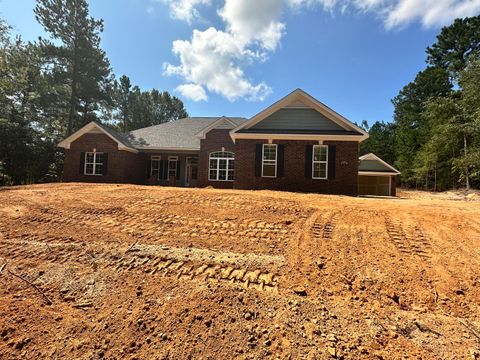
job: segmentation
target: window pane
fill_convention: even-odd
[[[175,160],[169,160],[168,167],[169,165],[169,170],[175,170],[176,172],[177,165],[177,161]]]
[[[234,160],[232,159],[233,160],[229,160],[228,167],[228,169],[233,171],[234,169]]]
[[[227,181],[228,180],[233,181],[234,179],[234,171],[228,171],[227,175],[228,177]]]
[[[93,163],[94,161],[94,153],[86,153],[86,163]]]
[[[93,164],[87,164],[86,166],[85,173],[88,174],[93,174]]]
[[[96,164],[95,169],[95,175],[102,175],[103,173],[103,164]]]
[[[264,160],[276,160],[276,149],[277,149],[276,145],[270,144],[265,144],[264,147]]]
[[[210,170],[209,175],[209,179],[212,180],[216,180],[217,172],[216,170]]]
[[[316,146],[318,147],[314,147],[313,161],[326,161],[327,159],[327,149],[326,147],[322,147]]]
[[[96,153],[95,156],[95,160],[96,158],[95,162],[98,163],[103,163],[103,153]]]
[[[219,168],[222,169],[227,169],[227,160],[223,159],[220,159],[219,162]]]
[[[216,169],[217,167],[217,161],[219,160],[211,159],[210,162],[210,169]]]
[[[226,180],[226,170],[219,170],[219,180]]]
[[[210,158],[234,158],[234,153],[230,152],[215,152],[210,154]]]
[[[327,166],[326,163],[314,163],[313,166],[313,177],[316,178],[325,178],[326,176],[326,170]]]
[[[193,180],[197,180],[198,174],[198,168],[196,165],[191,167],[191,179]]]
[[[151,165],[152,174],[155,171],[157,171],[158,173],[160,162],[157,160],[152,160]]]
[[[264,164],[263,167],[263,176],[270,177],[274,177],[276,176],[275,172],[276,173],[275,169],[277,167],[274,165],[268,164]]]

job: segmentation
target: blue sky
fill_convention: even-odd
[[[365,119],[371,123],[377,120],[391,121],[393,108],[389,100],[425,66],[425,48],[433,43],[442,25],[450,24],[455,16],[468,16],[480,13],[480,0],[462,0],[454,2],[447,0],[121,0],[92,0],[89,5],[92,16],[104,19],[105,29],[102,35],[102,47],[106,51],[116,76],[128,75],[134,83],[145,89],[156,88],[169,91],[184,100],[189,114],[197,116],[251,116],[290,92],[299,87],[353,121],[360,122]],[[0,0],[0,15],[26,40],[34,40],[40,35],[45,35],[33,15],[34,0]]]

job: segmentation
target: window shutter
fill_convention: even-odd
[[[149,179],[151,175],[151,157],[147,157],[146,172],[146,178]]]
[[[163,165],[163,170],[161,179],[165,180],[168,179],[168,160],[162,160],[161,162]]]
[[[262,164],[262,144],[256,144],[255,157],[255,176],[257,177],[261,177],[262,169],[261,170]]]
[[[79,174],[82,175],[84,174],[85,168],[85,152],[81,152],[80,155],[80,161]]]
[[[177,160],[176,169],[176,179],[179,180],[180,180],[181,163],[181,161],[179,160]]]
[[[335,179],[336,161],[336,146],[332,145],[328,145],[328,179]]]
[[[283,177],[284,175],[284,153],[285,145],[283,144],[278,144],[277,147],[277,177]]]
[[[313,145],[308,145],[306,146],[305,155],[305,177],[308,178],[312,178],[312,163],[313,149]]]
[[[158,173],[157,178],[156,180],[160,180],[164,179],[165,160],[160,160],[159,163],[159,169]]]
[[[103,153],[103,170],[102,174],[103,176],[107,175],[108,169],[108,153]]]

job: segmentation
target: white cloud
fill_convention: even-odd
[[[173,53],[179,57],[181,65],[164,64],[164,74],[169,75],[177,75],[181,77],[189,84],[194,84],[223,96],[232,101],[242,98],[253,100],[263,100],[272,90],[263,82],[256,85],[252,84],[246,77],[241,67],[247,59],[252,59],[254,55],[246,48],[244,43],[238,40],[230,33],[216,30],[212,27],[204,31],[194,30],[190,41],[178,40],[173,43]]]
[[[201,85],[189,83],[190,84],[184,84],[180,85],[175,89],[187,98],[196,102],[201,101],[206,101],[208,98],[206,94],[205,90]]]
[[[474,16],[480,14],[480,0],[401,0],[396,2],[386,13],[385,26],[389,29],[408,24],[419,19],[424,27],[429,28],[441,25],[446,25],[452,22],[453,19]]]
[[[206,91],[217,93],[232,101],[242,98],[250,100],[262,100],[271,92],[271,88],[263,82],[253,83],[245,74],[243,69],[256,61],[265,61],[269,55],[277,50],[286,31],[286,25],[281,18],[286,11],[319,7],[326,11],[343,13],[348,10],[376,14],[384,23],[386,29],[399,28],[417,20],[426,28],[448,24],[456,17],[474,16],[480,14],[480,0],[223,0],[223,6],[217,11],[226,28],[221,30],[211,27],[203,31],[194,29],[190,40],[178,40],[173,43],[172,51],[179,59],[179,65],[164,64],[164,74],[179,76],[185,83],[176,88],[181,94],[195,101],[207,100]],[[212,4],[212,0],[155,0],[167,3],[172,17],[189,22],[199,18],[198,6]]]
[[[283,0],[226,0],[223,8],[218,12],[221,18],[225,21],[227,30],[230,33],[239,41],[245,43],[249,43],[256,40],[262,48],[271,51],[275,50],[283,34],[285,25],[279,21],[284,4]]]
[[[200,17],[197,7],[201,5],[210,5],[212,0],[161,0],[169,6],[170,14],[172,18],[185,21],[190,24],[194,20]]]
[[[345,9],[350,9],[377,14],[383,21],[386,28],[390,29],[404,26],[418,20],[424,27],[429,28],[446,25],[452,22],[455,18],[480,15],[480,0],[286,0],[290,6],[295,8],[304,7],[311,7],[317,5],[321,6],[324,10],[333,11],[338,8],[343,13]]]

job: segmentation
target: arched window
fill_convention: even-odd
[[[222,151],[210,153],[209,160],[209,180],[214,181],[234,181],[234,160],[235,154],[232,152]]]

